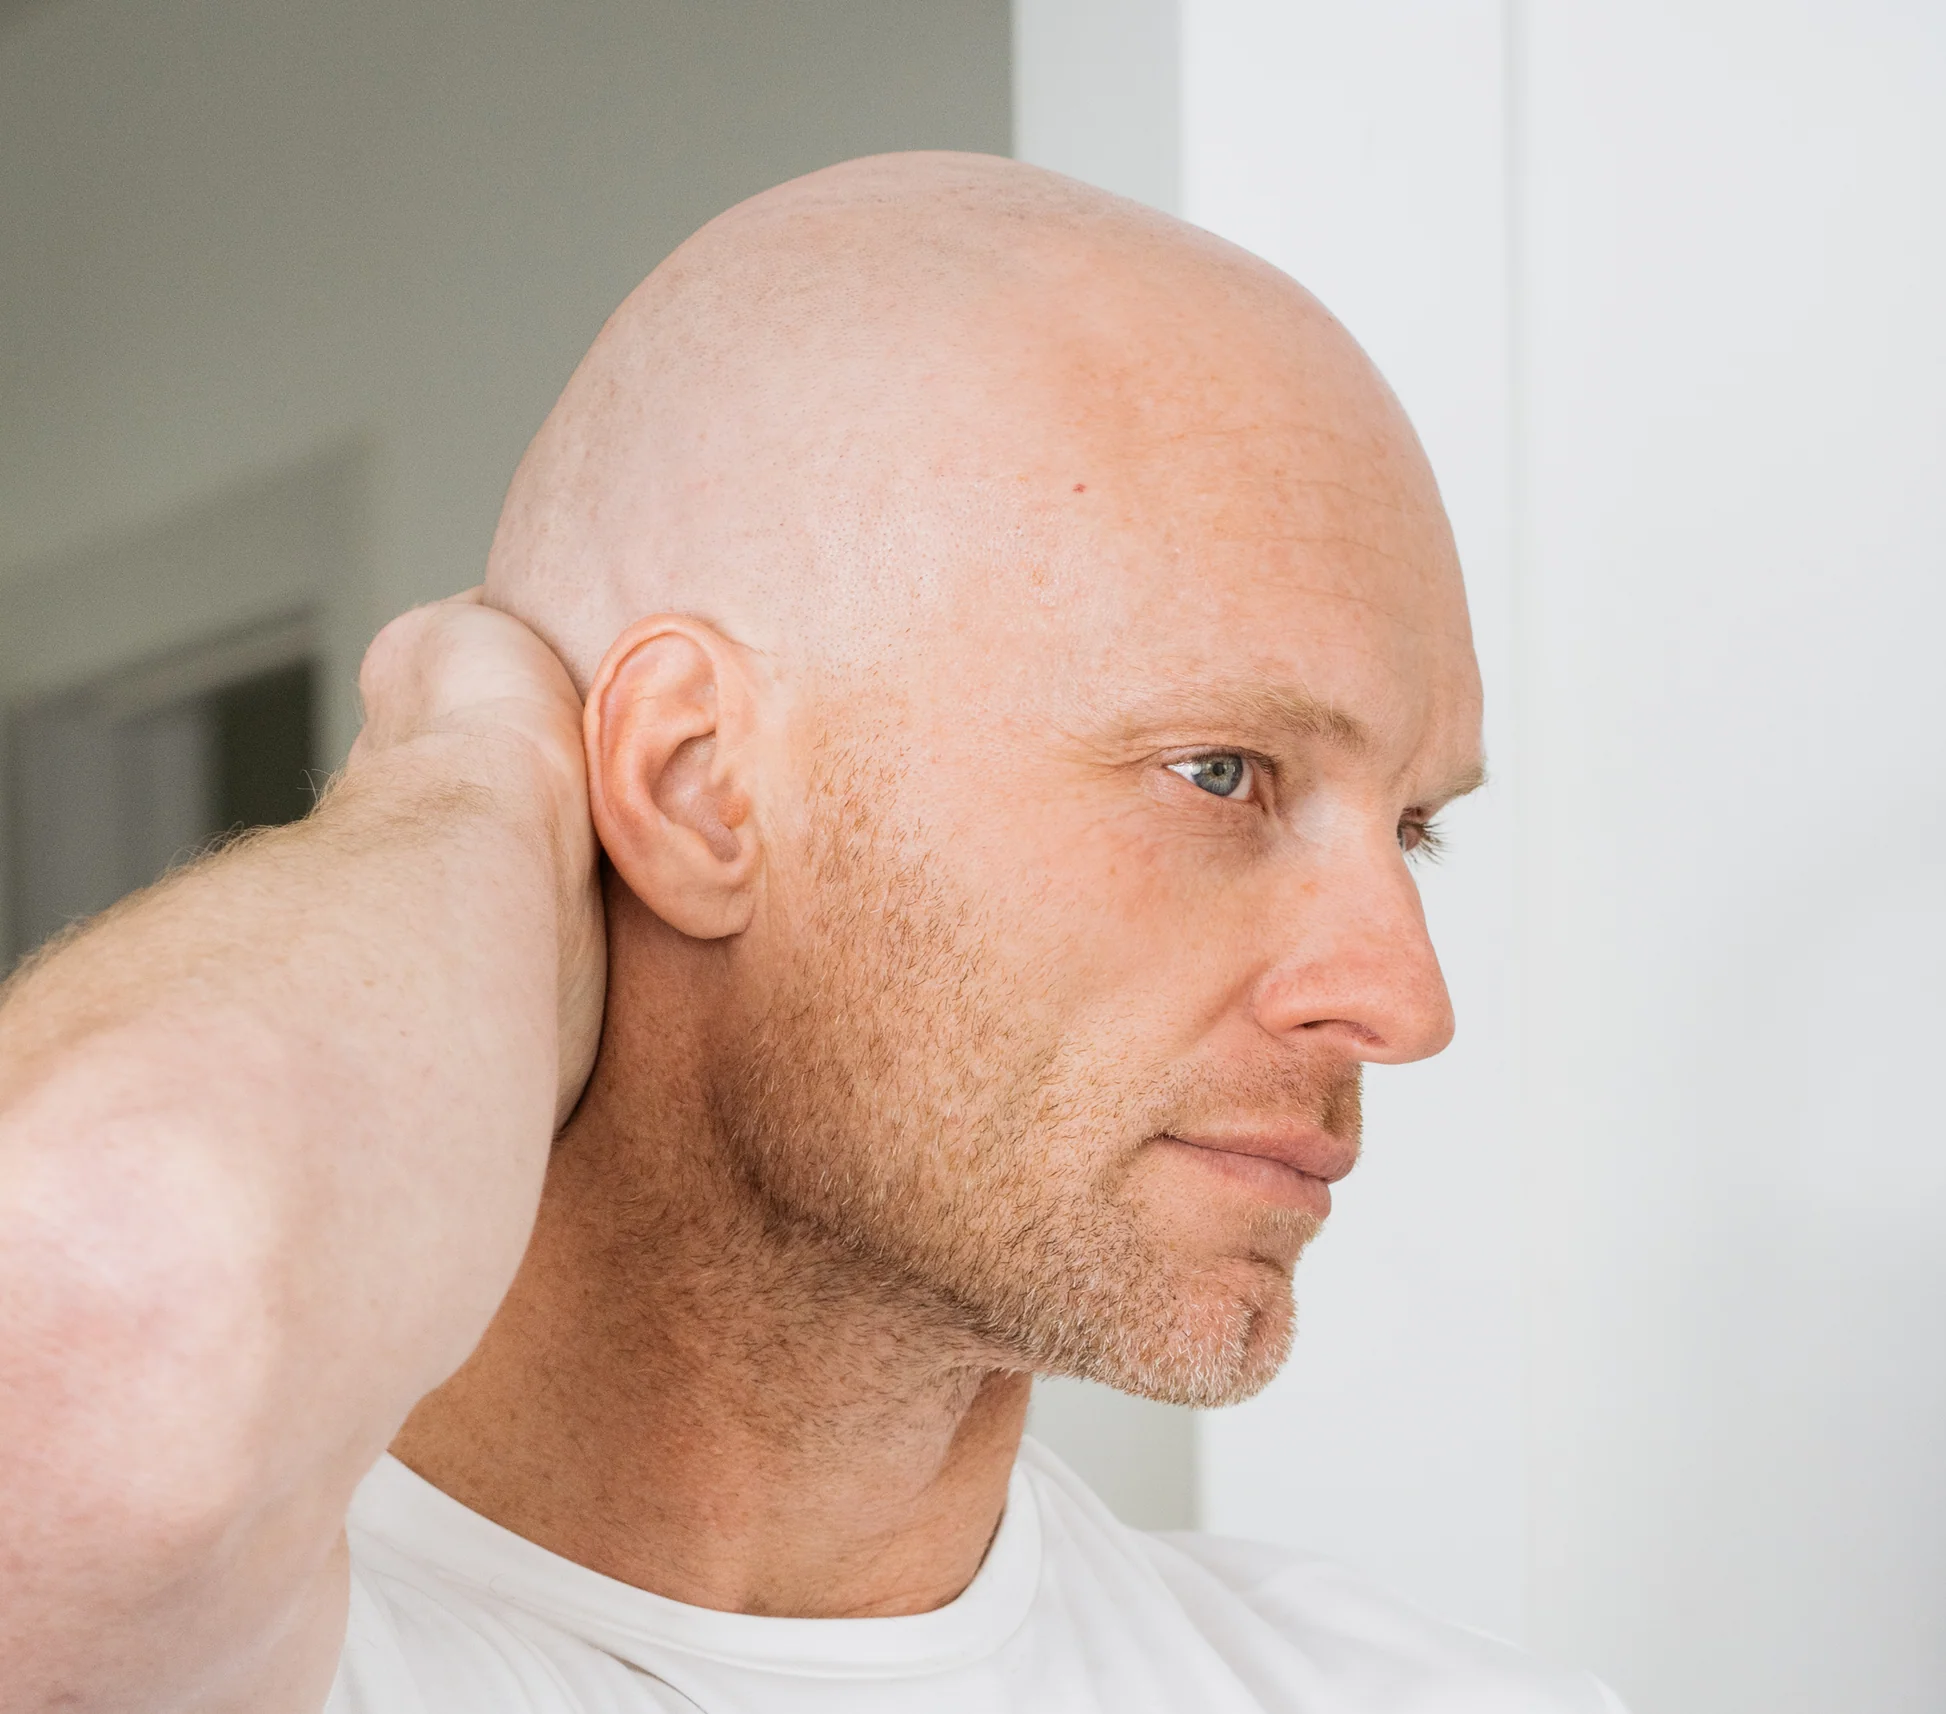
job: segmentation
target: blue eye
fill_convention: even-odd
[[[1253,779],[1254,771],[1249,759],[1233,753],[1220,753],[1170,764],[1169,769],[1212,795],[1222,798],[1233,798],[1244,792]]]

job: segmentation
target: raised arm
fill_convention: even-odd
[[[361,677],[369,718],[344,775],[305,822],[252,838],[118,907],[14,979],[0,1002],[0,1710],[312,1712],[324,1703],[344,1625],[343,1515],[352,1490],[411,1406],[467,1356],[511,1281],[533,1220],[552,1133],[585,1078],[599,1028],[603,955],[574,687],[553,655],[518,622],[464,598],[406,615],[375,642]]]

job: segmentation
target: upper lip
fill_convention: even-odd
[[[1187,1129],[1167,1132],[1172,1139],[1197,1147],[1273,1160],[1303,1174],[1332,1184],[1348,1174],[1357,1160],[1357,1145],[1319,1128],[1283,1123],[1232,1127]]]

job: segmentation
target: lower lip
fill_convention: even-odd
[[[1191,1156],[1207,1168],[1220,1173],[1268,1202],[1301,1210],[1321,1222],[1330,1214],[1332,1205],[1330,1183],[1274,1159],[1202,1146],[1168,1135],[1155,1139],[1172,1151]]]

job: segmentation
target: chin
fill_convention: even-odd
[[[1277,1375],[1289,1354],[1296,1329],[1290,1273],[1264,1264],[1249,1264],[1246,1279],[1207,1277],[1159,1291],[1153,1286],[1138,1294],[1149,1314],[1120,1313],[1103,1320],[1082,1359],[1063,1370],[1131,1394],[1185,1407],[1214,1408],[1239,1403],[1257,1394]]]

